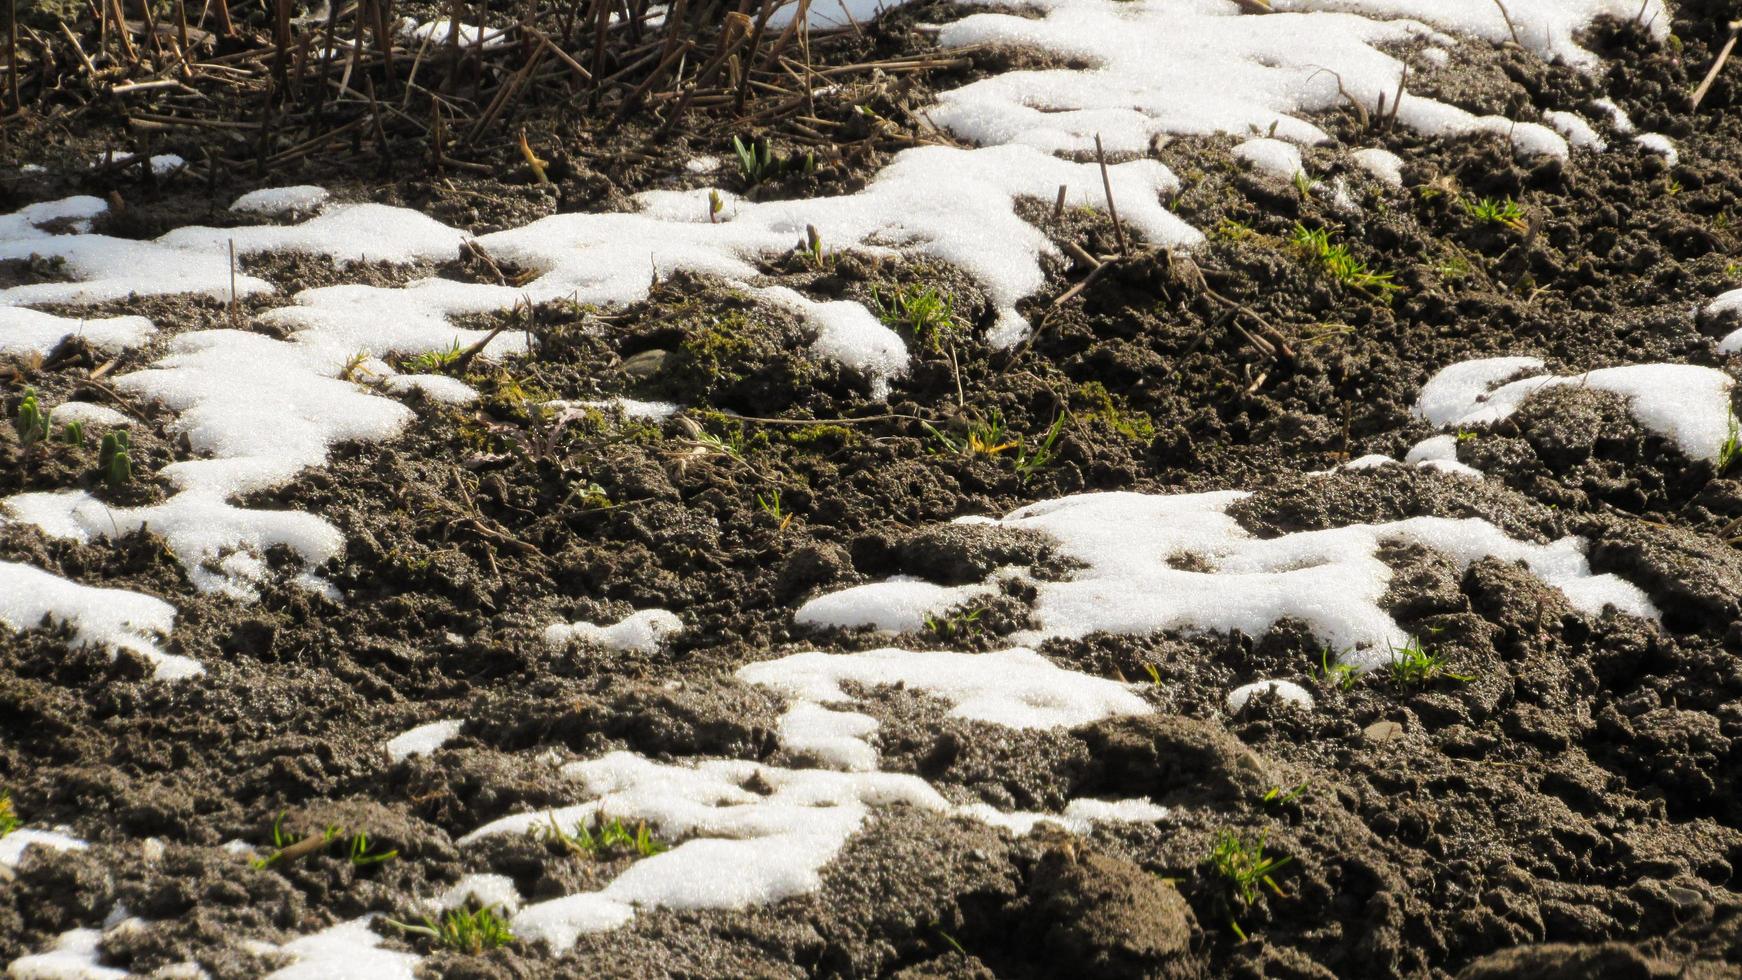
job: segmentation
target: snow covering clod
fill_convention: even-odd
[[[602,626],[589,622],[550,625],[543,633],[544,640],[549,646],[561,648],[577,642],[594,644],[608,650],[649,654],[656,653],[667,639],[682,632],[684,623],[674,613],[660,609],[649,609],[637,612],[609,626]]]
[[[1241,713],[1254,696],[1273,696],[1287,703],[1311,710],[1315,703],[1311,694],[1297,684],[1284,680],[1264,680],[1247,684],[1230,691],[1226,698],[1226,706],[1231,714]]]
[[[457,718],[428,723],[411,729],[389,740],[384,746],[391,761],[398,762],[415,755],[431,754],[458,735],[464,723]]]
[[[824,707],[854,703],[841,685],[852,682],[866,687],[892,685],[937,696],[953,704],[949,715],[1019,729],[1069,728],[1117,716],[1147,714],[1154,710],[1126,685],[1062,668],[1032,650],[1021,648],[981,654],[884,648],[855,654],[804,653],[749,665],[736,672],[740,679],[777,690],[792,699],[793,705],[781,723],[781,745],[792,753],[811,755],[834,767],[852,770],[874,770],[877,753],[865,739],[875,731],[877,722],[865,715]]]
[[[812,892],[821,887],[821,871],[870,818],[875,808],[896,805],[988,822],[1022,834],[1043,821],[1085,827],[1093,820],[1154,821],[1167,812],[1146,800],[1084,801],[1063,816],[1000,812],[984,805],[955,806],[919,777],[908,774],[787,769],[738,760],[710,760],[690,765],[668,765],[622,751],[564,768],[592,799],[572,807],[514,815],[492,822],[460,839],[462,846],[496,834],[536,832],[553,824],[565,831],[602,813],[629,823],[646,821],[664,836],[683,840],[671,850],[637,861],[600,891],[580,893],[523,906],[511,921],[516,934],[565,951],[581,934],[614,929],[630,921],[638,909],[741,909]]]
[[[919,631],[929,617],[937,616],[978,597],[995,594],[998,589],[992,584],[975,584],[963,586],[943,586],[906,576],[896,576],[879,583],[853,587],[819,596],[804,604],[794,616],[797,624],[824,627],[868,627],[892,633]]]
[[[1486,556],[1524,563],[1534,574],[1563,593],[1574,608],[1595,615],[1611,605],[1623,613],[1655,619],[1659,613],[1641,590],[1611,574],[1592,574],[1581,539],[1569,537],[1545,544],[1518,541],[1484,520],[1428,517],[1294,533],[1266,539],[1253,538],[1225,510],[1247,493],[1226,491],[1192,494],[1090,493],[1035,503],[990,524],[1042,533],[1053,540],[1060,555],[1084,565],[1063,581],[1037,581],[1033,616],[1040,628],[1011,636],[1017,642],[1034,644],[1050,638],[1076,638],[1101,631],[1142,636],[1166,630],[1239,631],[1259,637],[1285,616],[1302,620],[1347,663],[1367,671],[1388,662],[1387,650],[1404,644],[1409,637],[1379,604],[1391,579],[1391,568],[1376,555],[1385,542],[1407,542],[1438,550],[1462,567]],[[883,600],[876,584],[855,589],[868,608],[877,609]],[[1172,558],[1193,555],[1208,571],[1175,567]]]
[[[1395,97],[1404,65],[1380,48],[1432,35],[1430,27],[1413,20],[1377,20],[1323,8],[1281,3],[1270,16],[1240,16],[1237,7],[1222,0],[983,0],[983,5],[1040,9],[1044,17],[978,13],[945,26],[939,36],[943,47],[980,45],[1028,47],[1096,66],[1090,71],[1050,69],[1005,72],[941,94],[927,117],[961,137],[983,144],[1020,144],[1054,152],[1089,152],[1099,134],[1110,153],[1144,153],[1155,136],[1254,132],[1297,143],[1326,143],[1331,137],[1303,116],[1344,105],[1344,91],[1365,107]],[[1479,116],[1450,105],[1405,90],[1395,115],[1399,124],[1431,137],[1489,132],[1508,139],[1520,155],[1569,156],[1566,141],[1549,127],[1495,115]],[[1571,32],[1607,10],[1607,0],[1592,3],[1544,4],[1531,12],[1548,52],[1584,65],[1595,62],[1571,41]],[[1452,13],[1447,7],[1476,11],[1477,3],[1450,5],[1402,0],[1348,0],[1336,8],[1381,16],[1408,13],[1463,29],[1487,29],[1496,12]]]
[[[43,848],[53,851],[80,851],[88,848],[88,843],[58,831],[47,831],[28,828],[19,828],[0,838],[0,868],[17,868],[27,850],[33,847]]]
[[[297,185],[283,187],[258,189],[239,196],[229,207],[233,211],[272,215],[295,211],[312,211],[327,201],[329,193],[325,188],[309,185]]]
[[[1272,138],[1265,137],[1248,140],[1235,146],[1231,152],[1234,159],[1248,166],[1284,180],[1290,180],[1303,171],[1302,157],[1298,147],[1293,144]]]
[[[0,562],[0,624],[16,630],[30,629],[46,621],[65,624],[72,629],[76,643],[135,654],[152,663],[157,680],[178,680],[204,673],[200,664],[189,658],[160,651],[157,644],[171,632],[177,610],[164,600],[134,592],[86,586],[23,564]]]
[[[288,957],[292,962],[268,975],[270,980],[413,980],[415,968],[421,958],[413,954],[379,948],[383,938],[370,928],[376,916],[370,915],[338,924],[316,933],[298,938],[278,947],[267,947],[262,950],[263,955]]]
[[[1624,398],[1635,419],[1645,428],[1672,441],[1690,459],[1716,460],[1737,425],[1729,403],[1734,380],[1722,370],[1694,365],[1650,364],[1607,368],[1569,376],[1542,375],[1543,361],[1533,357],[1496,357],[1460,362],[1440,370],[1424,385],[1412,411],[1438,428],[1490,425],[1513,415],[1531,395],[1551,387],[1573,385],[1611,392]],[[1527,377],[1501,384],[1522,374]]]
[[[140,316],[123,316],[99,319],[80,319],[64,317],[20,307],[0,306],[0,354],[34,353],[46,356],[67,339],[76,337],[98,350],[113,353],[141,345],[149,339],[156,330],[149,320]]]

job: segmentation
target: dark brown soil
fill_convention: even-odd
[[[1147,796],[1173,810],[1166,822],[1016,837],[980,824],[885,807],[826,872],[820,892],[744,912],[651,911],[555,960],[533,944],[426,959],[429,976],[1380,977],[1737,976],[1742,954],[1742,559],[1733,548],[1742,482],[1642,429],[1617,398],[1560,388],[1458,447],[1482,483],[1403,468],[1309,476],[1368,452],[1399,456],[1432,431],[1408,410],[1431,372],[1469,356],[1534,353],[1559,372],[1661,360],[1737,369],[1694,310],[1742,278],[1742,72],[1728,71],[1695,114],[1685,104],[1735,10],[1689,0],[1660,49],[1635,26],[1605,21],[1586,40],[1606,66],[1592,78],[1504,47],[1464,44],[1442,99],[1520,118],[1608,95],[1680,146],[1681,164],[1621,149],[1565,167],[1515,162],[1501,137],[1438,141],[1364,130],[1353,112],[1318,119],[1344,146],[1306,153],[1321,180],[1343,177],[1364,206],[1358,215],[1226,164],[1227,137],[1173,141],[1158,152],[1185,184],[1172,208],[1211,238],[1193,258],[1211,290],[1260,314],[1296,353],[1261,353],[1169,255],[1139,249],[1050,316],[1031,345],[994,353],[980,339],[993,314],[972,283],[950,269],[848,254],[824,274],[776,261],[765,272],[816,297],[862,299],[916,281],[950,290],[962,328],[934,345],[915,337],[913,369],[880,404],[862,378],[807,355],[805,328],[704,277],[672,276],[627,310],[534,309],[535,355],[467,369],[483,401],[463,409],[411,399],[420,421],[392,444],[340,446],[327,466],[246,503],[320,513],[346,534],[348,552],[325,570],[343,605],[280,582],[250,605],[198,593],[150,530],[82,546],[0,523],[0,555],[84,582],[160,595],[180,610],[170,649],[202,661],[203,677],[160,685],[137,658],[71,648],[63,630],[0,631],[0,784],[30,827],[68,824],[91,850],[31,854],[0,891],[0,962],[125,907],[151,924],[105,943],[106,961],[141,974],[191,958],[216,977],[256,976],[272,964],[246,951],[372,912],[400,918],[468,872],[506,872],[531,900],[599,886],[629,860],[588,862],[533,837],[459,849],[453,840],[498,816],[576,799],[544,754],[572,761],[623,747],[663,760],[727,757],[777,762],[779,698],[731,679],[737,666],[805,649],[997,649],[1026,622],[1028,595],[1000,595],[959,635],[882,636],[796,627],[795,605],[822,591],[900,573],[960,584],[1010,563],[1068,575],[1043,541],[936,525],[1073,492],[1255,490],[1234,513],[1257,536],[1424,515],[1484,517],[1519,538],[1588,537],[1592,564],[1648,591],[1664,622],[1583,614],[1519,567],[1394,546],[1388,610],[1469,677],[1406,690],[1374,678],[1345,688],[1321,677],[1320,647],[1300,622],[1263,635],[1092,636],[1042,647],[1061,666],[1131,681],[1154,677],[1155,716],[1028,734],[946,717],[942,704],[907,691],[862,691],[889,770],[921,774],[953,800],[1055,811],[1071,798]],[[477,233],[554,213],[624,207],[631,192],[703,183],[682,166],[696,152],[730,157],[727,127],[702,118],[666,147],[633,130],[601,143],[573,107],[551,106],[534,142],[560,147],[548,189],[505,159],[495,178],[438,179],[413,167],[367,182],[308,160],[273,183],[323,182],[340,197],[406,204]],[[146,237],[190,221],[215,223],[245,182],[50,174],[0,178],[0,212],[57,194],[120,192],[128,207],[105,231]],[[85,487],[132,505],[168,494],[156,471],[191,454],[165,410],[132,404],[137,481],[110,491],[94,471],[94,450],[28,453],[0,426],[0,492]],[[609,621],[650,606],[677,612],[687,629],[656,654],[549,648],[540,636],[550,622]],[[281,813],[287,829],[361,828],[398,858],[358,869],[337,849],[262,869],[221,848],[236,839],[266,850]],[[847,124],[856,102],[910,126],[927,88],[1010,65],[1002,51],[945,74],[849,85],[817,113]],[[1296,222],[1328,229],[1403,288],[1389,303],[1327,281],[1287,245]],[[486,276],[472,258],[425,268],[340,269],[305,257],[269,256],[246,266],[286,291],[339,281]],[[702,449],[682,420],[641,423],[594,411],[554,431],[535,402],[620,395],[671,399],[730,452]],[[939,437],[996,418],[1032,447],[1061,419],[1054,462],[1024,477],[1006,454],[955,455]],[[26,382],[50,402],[103,399],[90,352],[70,349],[5,381],[9,412]],[[1290,859],[1249,903],[1203,865],[1224,830]],[[950,7],[919,3],[883,19],[834,57],[860,59],[929,48],[915,24],[948,19]],[[227,303],[179,298],[109,304],[94,313],[149,315],[167,337],[231,321]],[[760,193],[797,197],[854,190],[888,158],[874,149]],[[1035,223],[1097,255],[1116,251],[1109,222],[1032,202]],[[1310,714],[1265,697],[1231,718],[1222,701],[1230,687],[1259,677],[1294,679],[1316,694]],[[433,755],[389,763],[382,742],[438,718],[466,718],[460,737]],[[1340,161],[1343,149],[1371,144],[1406,157],[1406,189],[1390,192]],[[1515,196],[1533,215],[1531,233],[1476,226],[1457,199]],[[1061,266],[1028,312],[1037,314],[1083,273]],[[55,269],[0,263],[0,284],[53,278]],[[12,145],[0,171],[66,147]],[[121,358],[115,375],[160,354],[163,340]],[[390,934],[389,945],[428,952],[418,937]],[[777,490],[787,521],[762,505]]]

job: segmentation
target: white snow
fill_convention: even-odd
[[[458,736],[464,722],[458,719],[446,719],[425,724],[411,729],[391,739],[384,744],[391,761],[397,762],[415,755],[426,755],[434,752],[449,741]]]
[[[1541,360],[1527,357],[1503,357],[1460,362],[1443,369],[1424,385],[1413,412],[1439,428],[1489,425],[1511,416],[1530,396],[1551,386],[1576,385],[1612,392],[1625,398],[1632,414],[1644,428],[1672,440],[1689,458],[1716,459],[1736,424],[1729,405],[1733,380],[1724,371],[1695,365],[1648,364],[1613,367],[1567,376],[1540,374]],[[1504,384],[1498,383],[1522,373],[1530,376]]]
[[[1403,64],[1380,48],[1432,34],[1420,21],[1373,19],[1314,7],[1310,12],[1244,16],[1224,0],[981,0],[987,6],[1035,9],[1042,17],[997,13],[976,14],[942,27],[942,46],[1026,46],[1095,65],[1092,71],[1053,69],[1015,71],[981,79],[941,95],[926,117],[967,140],[983,144],[1021,144],[1049,151],[1092,152],[1097,133],[1110,153],[1145,153],[1156,136],[1255,132],[1296,143],[1329,143],[1329,136],[1304,116],[1348,104],[1337,83],[1365,108],[1395,97]],[[1481,115],[1411,93],[1406,86],[1397,114],[1399,124],[1431,137],[1490,132],[1510,139],[1518,154],[1567,157],[1566,141],[1546,126]],[[1558,54],[1576,57],[1569,32],[1601,11],[1566,18],[1545,7],[1541,21],[1557,33],[1551,46]],[[1354,0],[1339,7],[1383,14],[1392,6],[1426,7],[1421,16],[1445,14],[1427,2]],[[1486,30],[1497,9],[1470,18],[1447,16],[1438,18]],[[1278,10],[1303,9],[1305,5],[1285,3]]]
[[[1241,686],[1229,692],[1226,699],[1226,704],[1230,713],[1237,714],[1242,711],[1253,697],[1265,694],[1273,695],[1289,703],[1311,710],[1315,703],[1311,694],[1297,684],[1284,680],[1263,680]]]
[[[877,754],[865,740],[878,726],[869,716],[822,707],[854,703],[841,685],[896,686],[936,696],[951,703],[950,715],[1018,729],[1072,728],[1111,717],[1151,713],[1151,706],[1124,684],[1064,669],[1032,650],[1020,648],[982,654],[886,648],[851,654],[808,652],[745,666],[736,673],[741,680],[779,690],[794,702],[781,723],[781,744],[793,752],[810,754],[847,770],[874,769]]]
[[[1596,56],[1576,43],[1574,35],[1603,14],[1628,22],[1639,19],[1659,42],[1668,37],[1670,17],[1662,0],[1505,0],[1503,13],[1500,4],[1458,0],[1277,0],[1272,4],[1276,10],[1344,10],[1382,17],[1414,18],[1460,34],[1472,35],[1497,44],[1513,41],[1514,31],[1521,46],[1546,59],[1556,60],[1590,71],[1600,64]]]
[[[70,625],[77,644],[95,646],[114,652],[124,650],[139,655],[154,665],[154,676],[160,680],[178,680],[204,673],[198,661],[161,651],[157,644],[170,633],[177,610],[161,599],[129,591],[86,586],[21,563],[0,562],[0,623],[16,630],[31,629],[46,620]]]
[[[1289,181],[1303,171],[1302,158],[1298,146],[1268,136],[1245,141],[1235,146],[1230,153],[1234,159],[1252,168]]]
[[[47,951],[20,957],[10,964],[7,975],[16,980],[121,980],[131,975],[126,970],[101,965],[101,948],[102,934],[98,929],[78,928],[61,933]]]
[[[1572,112],[1553,110],[1544,113],[1544,119],[1555,129],[1568,139],[1569,143],[1575,148],[1590,149],[1601,152],[1607,149],[1607,144],[1584,118]]]
[[[57,831],[38,830],[30,828],[19,828],[0,838],[0,868],[15,868],[23,858],[25,851],[32,846],[45,848],[57,851],[79,851],[89,847],[86,842]]]
[[[1379,524],[1359,524],[1261,539],[1251,537],[1225,510],[1246,493],[1223,491],[1191,494],[1090,493],[1041,502],[1019,509],[996,523],[1006,527],[1041,532],[1053,539],[1060,554],[1085,565],[1063,581],[1037,581],[1033,616],[1040,628],[1012,635],[1014,642],[1033,644],[1052,637],[1076,638],[1101,631],[1141,636],[1165,630],[1238,631],[1261,637],[1279,618],[1297,617],[1356,668],[1371,669],[1387,661],[1385,650],[1408,641],[1402,629],[1380,605],[1392,572],[1375,554],[1383,542],[1410,542],[1440,551],[1462,567],[1486,555],[1523,563],[1539,578],[1562,591],[1575,608],[1595,615],[1611,604],[1624,613],[1655,619],[1657,612],[1644,592],[1611,574],[1593,575],[1584,553],[1585,541],[1572,536],[1543,545],[1513,539],[1485,520],[1420,517]],[[1185,554],[1210,567],[1207,572],[1175,567],[1171,559]]]
[[[685,164],[685,168],[689,173],[702,174],[712,173],[720,167],[721,163],[720,158],[709,155],[701,155],[689,159]]]
[[[1716,316],[1727,313],[1742,313],[1742,288],[1727,291],[1716,296],[1704,307],[1704,314],[1711,316]],[[1718,348],[1721,353],[1733,353],[1742,352],[1742,328],[1738,328],[1721,339]]]
[[[298,938],[273,949],[274,953],[290,957],[290,964],[268,975],[271,980],[413,980],[415,968],[420,959],[417,955],[379,948],[383,938],[369,928],[374,916],[370,915],[337,924],[319,932]]]
[[[1635,143],[1648,152],[1662,156],[1670,167],[1676,166],[1679,161],[1679,153],[1673,141],[1668,137],[1659,133],[1645,133],[1635,137]]]
[[[438,47],[451,41],[456,33],[455,22],[450,17],[421,23],[412,18],[401,18],[401,33],[413,40],[420,42],[428,40],[431,47]],[[458,42],[461,46],[470,48],[481,43],[484,50],[492,50],[512,43],[506,30],[481,27],[460,21],[457,28]]]
[[[511,879],[504,875],[490,874],[469,874],[445,891],[434,903],[439,910],[461,909],[471,905],[481,908],[492,908],[504,915],[512,915],[520,906],[520,896]]]
[[[512,920],[512,928],[522,938],[544,941],[560,952],[572,945],[580,934],[617,928],[630,920],[637,909],[739,909],[812,892],[821,886],[821,871],[879,807],[904,805],[939,814],[984,819],[1022,834],[1040,821],[1158,820],[1167,812],[1146,800],[1084,802],[1061,818],[1038,814],[1003,814],[983,805],[955,807],[922,779],[908,774],[785,769],[739,760],[708,760],[689,765],[667,765],[625,751],[563,768],[593,799],[573,807],[514,815],[492,822],[460,839],[462,846],[494,834],[534,832],[554,822],[564,830],[601,812],[630,824],[646,821],[665,839],[682,839],[669,851],[637,861],[601,890],[526,905]]]
[[[476,390],[459,379],[444,375],[430,374],[400,374],[387,377],[383,382],[383,387],[390,391],[400,393],[416,390],[431,400],[442,403],[458,405],[474,403],[478,398]]]
[[[923,628],[928,617],[938,616],[977,597],[996,593],[995,585],[980,584],[952,587],[938,585],[908,576],[896,576],[882,582],[859,586],[821,595],[805,603],[795,614],[795,623],[823,627],[845,627],[868,626],[878,630],[895,633],[917,631]]]
[[[626,418],[639,420],[660,421],[670,417],[679,411],[679,406],[671,402],[641,400],[624,397],[614,397],[609,399],[573,401],[554,400],[544,403],[548,406],[561,409],[572,405],[618,411]]]
[[[31,352],[46,356],[68,337],[76,335],[98,350],[113,353],[145,343],[156,330],[150,321],[142,316],[125,316],[97,319],[81,319],[65,317],[20,307],[0,306],[0,354],[13,354]]]
[[[1403,186],[1402,168],[1403,162],[1395,153],[1376,147],[1357,150],[1350,154],[1352,161],[1357,165],[1381,181],[1393,187]]]
[[[682,632],[684,623],[674,613],[661,609],[640,610],[609,626],[600,626],[590,622],[551,625],[543,632],[544,640],[549,646],[561,648],[574,643],[594,644],[608,650],[649,654],[657,652],[666,639]]]
[[[239,196],[230,206],[230,210],[235,211],[273,215],[294,211],[311,211],[325,203],[330,193],[324,188],[312,185],[296,185],[292,186],[259,189]]]
[[[62,424],[75,421],[90,425],[110,427],[124,427],[132,424],[133,420],[122,412],[104,405],[90,402],[64,402],[53,407],[50,411],[50,420]]]
[[[1624,135],[1633,134],[1635,127],[1626,111],[1610,99],[1606,98],[1594,99],[1590,104],[1596,110],[1603,113],[1609,118],[1611,127],[1617,132]]]

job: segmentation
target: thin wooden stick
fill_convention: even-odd
[[[1697,110],[1700,104],[1736,47],[1739,33],[1742,32],[1742,20],[1736,20],[1729,23],[1729,36],[1719,55],[1700,84],[1691,97],[1690,111]]]
[[[1109,171],[1106,162],[1101,138],[1098,133],[1095,138],[1096,154],[1103,183],[1108,209],[1114,228],[1121,255],[1125,255],[1129,252],[1127,240],[1117,211],[1111,186]]]

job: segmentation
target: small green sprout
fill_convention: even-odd
[[[23,824],[16,812],[14,805],[9,793],[0,792],[0,838],[3,838],[19,828]]]
[[[792,173],[813,174],[816,167],[815,153],[807,150],[804,154],[775,154],[766,138],[758,138],[749,143],[734,135],[732,142],[742,174],[749,185],[754,186],[763,182],[780,178]]]
[[[1292,178],[1292,183],[1302,200],[1309,199],[1311,195],[1312,181],[1303,170],[1296,170]]]
[[[76,420],[65,424],[58,435],[58,441],[64,445],[75,447],[83,447],[86,443],[86,433],[83,421]]]
[[[384,863],[397,857],[398,853],[397,849],[392,849],[382,852],[371,853],[371,846],[367,833],[360,831],[351,840],[349,851],[349,860],[354,867],[363,867]]]
[[[1267,857],[1264,853],[1265,836],[1261,833],[1255,841],[1249,842],[1232,829],[1224,829],[1219,834],[1211,851],[1200,863],[1210,866],[1213,872],[1225,882],[1232,898],[1237,898],[1242,905],[1250,905],[1259,897],[1261,886],[1268,887],[1279,897],[1287,897],[1274,880],[1274,874],[1292,861],[1291,857]]]
[[[1529,226],[1525,219],[1527,214],[1516,201],[1509,197],[1501,199],[1484,198],[1477,200],[1463,199],[1461,203],[1466,214],[1479,223],[1499,225],[1521,233],[1528,231]]]
[[[920,423],[932,436],[948,454],[971,457],[979,455],[994,456],[1021,447],[1020,437],[1012,437],[1006,428],[1000,413],[994,412],[988,422],[973,421],[968,424],[966,434],[960,437],[951,436],[928,423]]]
[[[820,234],[815,225],[806,225],[806,237],[795,246],[795,250],[806,265],[819,272],[827,270],[833,266],[835,261],[834,254],[826,251]]]
[[[475,956],[517,941],[506,920],[496,913],[493,905],[478,909],[451,909],[445,912],[439,920],[432,916],[425,916],[421,925],[407,923],[389,918],[383,920],[388,924],[402,931],[427,936],[438,946]]]
[[[1054,463],[1057,455],[1054,448],[1067,416],[1062,414],[1054,420],[1047,433],[1038,446],[1031,452],[1019,444],[1014,467],[1019,478],[1025,483],[1040,472]]]
[[[980,630],[978,622],[985,612],[984,607],[971,610],[957,612],[940,617],[929,615],[924,618],[924,625],[927,630],[942,639],[947,640],[973,635]]]
[[[780,488],[774,488],[769,498],[757,493],[756,498],[760,510],[777,522],[780,531],[784,532],[790,524],[794,515],[785,509],[782,501]]]
[[[1460,444],[1472,442],[1476,441],[1479,437],[1479,433],[1474,430],[1463,428],[1458,428],[1455,434],[1455,441]]]
[[[1728,428],[1726,440],[1720,448],[1716,464],[1716,474],[1720,476],[1729,471],[1742,455],[1742,431],[1735,416],[1731,415],[1728,421]]]
[[[42,407],[37,394],[33,388],[26,388],[13,420],[13,426],[23,446],[28,449],[35,444],[46,440],[49,435],[49,424],[48,413]]]
[[[724,209],[724,202],[717,190],[710,189],[709,194],[709,219],[710,223],[718,223],[718,218]]]
[[[1321,684],[1345,691],[1352,689],[1361,678],[1358,668],[1342,661],[1333,652],[1329,645],[1321,647],[1321,666],[1316,676]]]
[[[1157,667],[1152,663],[1145,663],[1143,666],[1151,680],[1152,686],[1159,689],[1163,684],[1161,676]]]
[[[1474,675],[1454,673],[1448,669],[1448,660],[1442,655],[1429,650],[1413,635],[1402,647],[1391,646],[1392,658],[1388,666],[1390,679],[1394,685],[1400,688],[1422,688],[1441,678],[1462,682],[1474,680]]]
[[[1379,273],[1373,271],[1361,260],[1353,256],[1345,244],[1332,242],[1327,229],[1309,229],[1298,221],[1291,236],[1291,243],[1300,255],[1321,268],[1328,276],[1348,287],[1386,300],[1403,289],[1392,281],[1393,274],[1389,272]]]
[[[126,430],[117,430],[104,435],[100,445],[98,466],[106,483],[113,488],[129,483],[133,474],[130,454],[131,446],[130,433]]]
[[[919,341],[935,353],[941,353],[945,342],[962,330],[962,324],[955,312],[953,295],[935,287],[912,284],[886,296],[874,287],[872,299],[881,320],[890,327],[904,327]]]
[[[427,351],[405,360],[402,365],[413,373],[445,373],[461,358],[465,350],[456,338],[448,348]]]
[[[650,857],[670,850],[670,845],[655,838],[646,822],[640,822],[632,832],[619,818],[608,819],[602,814],[596,814],[591,824],[584,821],[576,823],[572,831],[564,832],[551,817],[548,829],[543,830],[544,836],[561,844],[573,854],[594,858],[617,851],[631,852],[640,857]]]
[[[1278,784],[1267,791],[1262,800],[1265,805],[1280,807],[1293,802],[1303,797],[1310,783],[1310,780],[1303,780],[1296,786],[1286,789]]]

